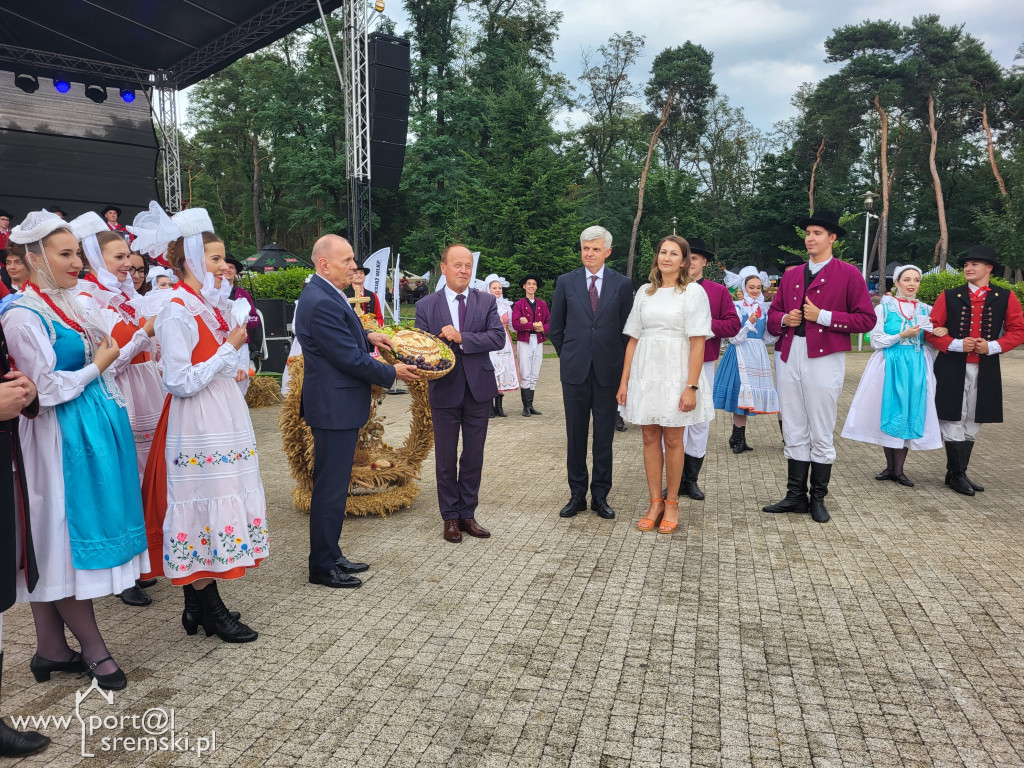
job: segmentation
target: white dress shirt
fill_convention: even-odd
[[[603,283],[603,275],[606,267],[603,264],[600,269],[596,273],[592,273],[587,269],[585,267],[586,282],[586,286],[589,294],[591,282],[591,276],[598,278],[594,282],[599,298],[601,294]]]
[[[832,312],[829,310],[820,309],[816,323],[825,327],[830,327],[832,322]],[[816,263],[809,260],[807,263],[812,277],[822,270],[828,264],[834,259],[831,255],[826,261]]]
[[[446,284],[444,290],[452,321],[452,324],[459,333],[462,331],[459,320],[458,303],[456,297],[460,295],[465,297],[466,306],[468,312],[468,287],[461,293],[456,293]]]

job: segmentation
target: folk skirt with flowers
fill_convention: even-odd
[[[162,563],[164,575],[180,586],[204,578],[236,579],[244,575],[246,569],[257,565],[268,553],[268,534],[264,491],[260,476],[255,437],[244,396],[228,370],[217,374],[203,389],[188,397],[168,395],[155,433],[143,487],[151,563]],[[193,354],[214,353],[218,348],[212,337],[201,338]],[[211,332],[199,321],[200,337]],[[161,338],[161,347],[167,364],[165,342]],[[161,504],[160,494],[162,489],[166,494]]]

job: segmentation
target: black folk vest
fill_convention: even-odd
[[[967,354],[954,352],[944,353],[940,352],[935,359],[936,393],[935,399],[938,419],[948,421],[961,421],[967,361]],[[976,423],[998,423],[1003,421],[1001,378],[999,355],[980,355],[975,418]],[[950,336],[956,339],[969,338],[972,318],[971,293],[967,284],[944,292],[947,315],[946,325]],[[990,342],[996,340],[1001,336],[1009,299],[1009,290],[992,285],[981,310],[980,337]]]

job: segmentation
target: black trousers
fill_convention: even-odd
[[[354,456],[359,429],[337,430],[313,428],[314,448],[314,462],[312,494],[309,525],[310,529],[310,544],[309,567],[311,571],[328,571],[334,568],[336,561],[342,554],[339,542],[343,524]]]
[[[617,408],[616,397],[618,386],[601,386],[597,382],[592,368],[583,384],[562,383],[567,439],[567,466],[568,482],[572,495],[585,496],[589,480],[591,499],[605,499],[612,486],[613,439]],[[587,449],[591,418],[593,418],[593,467],[592,478],[588,478]]]
[[[484,449],[489,422],[488,415],[490,401],[478,402],[474,400],[467,385],[461,406],[453,408],[431,408],[435,441],[435,470],[439,508],[443,520],[474,519],[482,474]],[[460,457],[458,450],[460,431],[462,439],[462,452]]]

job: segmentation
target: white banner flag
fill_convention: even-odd
[[[396,324],[400,322],[400,253],[396,255],[396,262],[394,270],[393,285],[393,317]]]
[[[366,276],[364,284],[364,290],[375,294],[380,307],[386,306],[386,274],[391,248],[387,247],[374,252],[364,264],[366,271]]]

